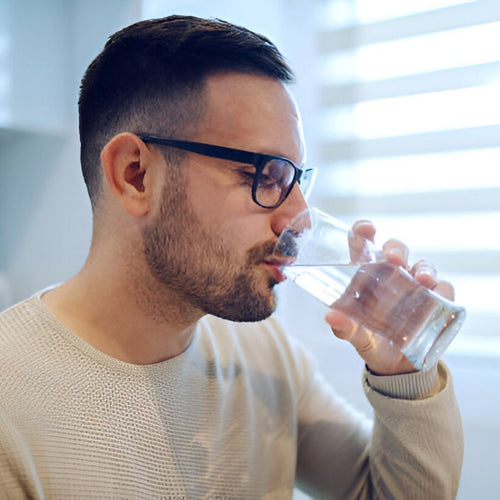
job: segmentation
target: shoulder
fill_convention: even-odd
[[[11,343],[15,343],[21,340],[24,334],[39,328],[41,312],[40,301],[39,297],[35,296],[18,303],[0,314],[0,345],[7,345]]]
[[[54,321],[37,295],[27,299],[13,306],[0,314],[0,374],[1,372],[0,383],[3,387],[8,380],[18,377],[30,368],[37,366],[43,361],[43,357],[51,348],[51,341]]]

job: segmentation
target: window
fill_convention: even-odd
[[[331,0],[324,3],[320,16],[322,27],[319,39],[320,53],[320,118],[318,155],[322,165],[315,202],[349,223],[360,216],[374,220],[379,228],[378,240],[396,236],[409,244],[414,259],[426,258],[438,264],[441,275],[454,283],[458,302],[467,307],[468,317],[462,331],[450,348],[466,352],[500,352],[500,310],[498,296],[500,285],[500,50],[500,2],[488,0],[421,0],[415,3],[396,0]]]

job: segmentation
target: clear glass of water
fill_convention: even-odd
[[[406,270],[381,259],[382,253],[367,239],[354,232],[342,222],[315,208],[309,208],[297,216],[281,234],[274,251],[275,260],[283,265],[282,270],[286,276],[326,305],[345,314],[358,323],[386,339],[389,344],[398,348],[418,370],[426,369],[436,363],[458,332],[465,318],[465,309],[418,284]]]

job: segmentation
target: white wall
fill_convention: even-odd
[[[0,187],[0,270],[8,281],[11,300],[16,301],[46,286],[63,280],[75,273],[84,261],[89,246],[91,227],[90,206],[80,174],[77,123],[77,99],[79,82],[84,70],[103,45],[108,35],[124,25],[137,20],[140,14],[140,1],[81,1],[51,0],[43,3],[33,0],[1,0],[0,9],[6,21],[3,36],[8,40],[4,67],[8,72],[9,85],[5,93],[8,99],[0,113],[4,118],[0,123],[0,165],[2,176]]]
[[[91,228],[90,210],[79,168],[76,107],[79,80],[86,66],[104,43],[107,35],[140,17],[140,0],[45,0],[0,0],[0,15],[9,16],[9,23],[0,23],[0,29],[6,30],[9,43],[7,63],[12,79],[7,90],[0,88],[0,118],[0,138],[0,270],[9,278],[12,300],[18,300],[49,284],[64,280],[79,269],[87,253]],[[263,32],[275,40],[296,70],[299,80],[295,93],[303,112],[310,162],[314,163],[315,100],[313,75],[314,61],[314,40],[311,36],[313,0],[255,0],[251,2],[187,0],[160,1],[162,11],[148,11],[153,15],[176,13],[221,17]],[[500,463],[500,405],[498,396],[500,384],[500,360],[494,356],[480,358],[458,354],[445,356],[455,375],[456,389],[464,417],[466,446],[466,456],[459,499],[496,497],[496,465]],[[334,338],[323,322],[324,308],[291,284],[284,284],[278,313],[290,332],[298,337],[316,353],[321,369],[346,398],[360,408],[370,412],[361,390],[362,363],[350,347]],[[0,72],[2,68],[2,36],[0,32]]]

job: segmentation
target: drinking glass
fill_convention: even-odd
[[[448,300],[416,282],[407,270],[383,260],[383,253],[369,240],[354,232],[342,222],[315,208],[309,208],[298,215],[281,234],[274,250],[275,261],[282,265],[282,271],[286,276],[326,305],[343,313],[359,324],[384,338],[390,345],[398,348],[419,371],[435,364],[458,332],[465,318],[465,309]]]

